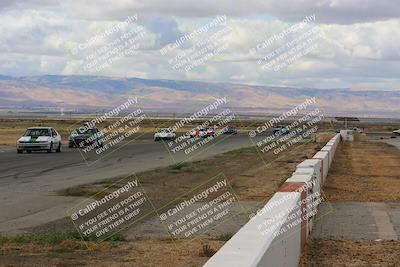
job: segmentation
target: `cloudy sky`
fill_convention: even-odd
[[[400,90],[400,9],[398,0],[217,0],[105,0],[89,1],[33,0],[21,1],[1,0],[0,5],[0,74],[16,76],[51,74],[71,75],[76,74],[163,79],[192,80],[319,88],[341,88],[391,90]],[[161,48],[170,47],[191,35],[168,53],[161,53]],[[273,58],[280,68],[264,68],[263,64],[271,63]],[[226,18],[222,23],[215,23],[219,18]],[[264,45],[275,36],[282,36]],[[198,31],[207,27],[207,31]],[[192,63],[189,69],[184,67]],[[298,29],[291,32],[287,29]]]

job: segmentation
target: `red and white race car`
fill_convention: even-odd
[[[199,137],[204,138],[212,136],[213,138],[215,135],[215,130],[212,128],[194,128],[190,133],[190,137],[192,138],[196,137],[201,138]]]
[[[213,128],[210,128],[206,129],[206,130],[203,137],[210,137],[210,136],[214,137],[215,135],[215,130]]]

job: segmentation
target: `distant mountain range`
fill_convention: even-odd
[[[46,109],[57,108],[81,110],[92,110],[110,107],[117,105],[129,97],[137,96],[141,107],[155,112],[166,113],[181,113],[192,112],[214,101],[216,97],[227,97],[228,105],[238,113],[251,114],[279,113],[291,108],[300,103],[306,98],[316,96],[318,107],[332,115],[385,116],[397,116],[400,112],[400,91],[359,91],[348,89],[319,89],[278,87],[223,83],[213,83],[193,81],[157,80],[133,78],[116,78],[92,76],[73,76],[51,75],[23,77],[13,77],[0,75],[0,108],[11,109]]]

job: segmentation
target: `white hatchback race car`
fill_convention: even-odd
[[[18,153],[23,153],[25,150],[28,154],[32,151],[46,151],[50,153],[54,151],[61,152],[61,137],[56,131],[56,130],[50,127],[35,127],[33,128],[28,128],[21,138],[17,140],[17,144],[16,145]]]
[[[168,128],[161,128],[163,129],[159,129],[154,135],[154,141],[167,140],[173,140],[177,137],[176,136],[175,132]]]

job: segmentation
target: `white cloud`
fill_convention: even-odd
[[[398,18],[400,14],[397,0],[288,0],[245,0],[235,1],[233,5],[232,0],[205,0],[201,1],[195,0],[172,0],[168,1],[160,0],[114,0],[110,9],[110,1],[106,0],[100,0],[96,1],[96,7],[93,7],[93,1],[89,0],[82,0],[78,3],[73,1],[68,1],[62,2],[63,7],[71,14],[92,19],[117,18],[123,18],[133,13],[137,13],[143,16],[166,16],[189,17],[209,17],[222,14],[226,14],[233,17],[269,14],[285,20],[297,21],[306,16],[315,13],[319,21],[324,22],[343,24],[368,21],[385,20],[392,18]]]
[[[278,1],[274,0],[240,0],[233,2],[230,0],[205,0],[201,1],[195,0],[171,0],[167,1],[163,0],[96,0],[94,5],[94,0],[73,0],[69,1],[51,0],[20,0],[14,1],[4,0],[0,2],[0,9],[6,10],[15,9],[28,9],[38,8],[52,10],[64,10],[71,16],[95,20],[99,20],[122,19],[133,14],[138,14],[144,17],[164,16],[189,17],[209,17],[221,14],[226,14],[230,16],[247,16],[268,14],[284,20],[297,21],[303,17],[315,13],[320,21],[326,23],[348,24],[348,23],[384,20],[400,17],[400,11],[397,0],[282,0]]]
[[[37,0],[16,3],[3,2],[0,20],[2,31],[0,38],[0,74],[18,75],[49,74],[87,74],[79,63],[80,57],[71,55],[71,49],[95,36],[99,32],[103,31],[117,22],[135,14],[139,16],[139,23],[145,27],[147,35],[142,47],[137,55],[125,58],[98,73],[91,74],[114,76],[138,76],[144,78],[187,79],[281,85],[320,87],[350,87],[360,84],[367,87],[400,89],[397,70],[400,64],[400,20],[395,18],[399,15],[395,1],[374,1],[346,0],[291,1],[287,0],[275,1],[239,1],[233,5],[231,0],[179,1],[162,1],[150,0],[146,1],[118,0],[112,2],[101,0],[94,5],[92,1],[63,1],[59,4],[53,1]],[[190,72],[174,71],[168,63],[168,57],[161,56],[159,49],[166,44],[206,23],[219,14],[227,14],[232,33],[223,40],[229,45],[226,51]],[[314,13],[316,14],[317,24],[326,38],[320,41],[318,49],[299,59],[287,68],[277,72],[262,71],[256,60],[267,53],[268,49],[255,56],[249,55],[249,50],[275,33],[279,33],[294,22]],[[97,44],[106,43],[113,40],[113,35],[105,39],[99,40]],[[282,41],[275,44],[270,48],[286,44]]]

